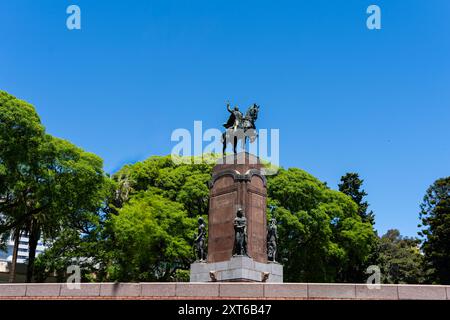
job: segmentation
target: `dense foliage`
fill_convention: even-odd
[[[374,225],[375,219],[373,211],[368,210],[369,205],[367,201],[364,201],[364,197],[368,195],[362,187],[364,180],[360,179],[359,175],[356,173],[348,173],[341,177],[341,182],[338,186],[340,191],[347,195],[351,197],[354,202],[358,205],[358,212],[363,222],[368,222]]]
[[[399,284],[403,283],[408,284],[422,283],[425,282],[425,271],[423,267],[423,256],[419,250],[420,240],[415,238],[402,237],[397,229],[387,231],[387,233],[380,238],[379,245],[379,264],[381,272],[381,279],[383,283],[390,283]]]
[[[194,257],[192,247],[192,242],[196,227],[196,217],[202,215],[207,216],[209,191],[207,184],[210,178],[211,166],[206,164],[189,165],[185,164],[177,165],[168,157],[152,157],[145,161],[126,166],[117,172],[112,178],[120,184],[120,201],[116,202],[114,209],[116,213],[111,220],[112,230],[114,237],[114,260],[112,260],[110,278],[116,280],[160,280],[164,281],[176,279],[178,270],[187,270]]]
[[[279,222],[281,256],[285,269],[285,275],[286,281],[310,281],[323,282],[350,281],[354,275],[350,271],[353,265],[363,262],[368,258],[372,241],[375,236],[369,223],[363,222],[358,214],[358,207],[349,197],[340,192],[330,189],[323,183],[309,174],[299,169],[292,168],[287,170],[280,170],[277,176],[270,178],[268,183],[269,203],[277,207],[275,213]]]
[[[59,261],[58,266],[59,274],[63,274],[66,267],[75,261],[84,267],[83,278],[88,279],[115,281],[155,281],[186,280],[189,265],[195,259],[192,247],[194,234],[196,230],[196,217],[203,214],[206,219],[209,190],[207,184],[210,178],[211,165],[203,164],[189,165],[185,164],[177,165],[172,161],[170,156],[162,157],[156,156],[132,165],[126,165],[111,177],[112,188],[108,197],[103,212],[97,216],[98,225],[90,230],[90,236],[79,239],[75,235],[62,237],[53,244],[52,248],[39,257],[42,272],[47,270],[44,276],[54,267],[55,261]],[[90,257],[87,261],[81,257]]]
[[[422,203],[420,216],[423,228],[420,234],[426,238],[423,244],[423,250],[429,271],[429,281],[441,284],[450,284],[450,177],[446,177],[435,181],[428,189]]]
[[[203,216],[207,222],[209,191],[207,184],[211,177],[212,161],[175,163],[170,156],[154,156],[138,163],[126,165],[111,176],[104,174],[102,159],[66,141],[47,134],[33,106],[0,90],[0,249],[4,249],[8,237],[26,233],[30,237],[27,281],[44,281],[50,274],[56,274],[59,281],[66,281],[68,265],[80,266],[83,281],[186,281],[189,277],[189,265],[195,258],[192,246],[198,216]],[[374,230],[374,216],[364,198],[368,195],[362,188],[363,181],[357,173],[348,173],[341,178],[338,192],[304,171],[296,168],[282,169],[276,175],[268,177],[268,205],[278,222],[279,240],[278,261],[284,264],[284,281],[325,282],[365,282],[367,266],[374,264],[380,266],[383,283],[418,283],[423,282],[450,283],[450,178],[439,179],[426,191],[421,214],[424,240],[421,252],[418,239],[404,238],[396,229],[379,238]],[[50,247],[35,260],[35,248],[41,237]]]
[[[103,165],[102,160],[94,154],[88,153],[68,142],[46,134],[38,116],[32,106],[4,92],[0,92],[0,211],[1,215],[0,234],[11,231],[27,233],[29,237],[29,253],[27,277],[27,281],[32,281],[35,253],[38,241],[41,237],[48,241],[56,238],[63,228],[76,228],[82,232],[88,229],[91,217],[95,215],[104,198],[104,186],[106,179],[102,169]]]

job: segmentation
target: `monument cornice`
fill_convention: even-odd
[[[234,180],[236,182],[241,182],[243,181],[250,182],[253,177],[253,176],[257,176],[261,178],[263,182],[263,186],[266,187],[267,181],[266,177],[262,174],[261,173],[259,169],[253,168],[248,170],[247,170],[245,174],[241,174],[239,171],[231,169],[225,170],[222,171],[213,175],[212,178],[208,184],[209,188],[213,188],[212,187],[217,180],[225,176],[231,176]]]

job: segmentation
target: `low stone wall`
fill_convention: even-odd
[[[67,284],[32,283],[34,284],[0,284],[0,299],[55,299],[59,300],[72,299],[153,299],[279,299],[288,300],[292,299],[356,299],[421,300],[425,299],[442,300],[450,300],[450,286],[428,285],[381,285],[380,289],[369,289],[365,284],[324,284],[302,283],[285,283],[281,284],[259,283],[116,283],[84,283],[80,285],[80,289],[69,289]]]

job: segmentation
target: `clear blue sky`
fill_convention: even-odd
[[[262,106],[258,127],[280,129],[280,162],[285,167],[300,167],[336,188],[341,175],[352,170],[364,178],[369,203],[376,214],[377,228],[380,232],[397,227],[404,235],[415,236],[417,231],[419,205],[427,187],[436,179],[450,174],[450,0],[405,1],[401,0],[270,1],[194,0],[127,1],[49,0],[44,1],[0,0],[0,88],[34,104],[49,133],[69,140],[104,159],[106,171],[112,172],[125,163],[137,161],[156,154],[169,154],[173,145],[169,137],[175,128],[192,128],[194,120],[203,120],[205,128],[219,127],[226,118],[225,103],[226,99],[246,107],[255,101]],[[82,31],[69,31],[66,27],[66,7],[71,4],[78,4],[82,11]],[[366,8],[371,4],[380,5],[382,12],[382,31],[371,31],[366,28]]]

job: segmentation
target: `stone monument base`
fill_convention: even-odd
[[[191,264],[190,277],[190,282],[213,282],[217,281],[222,282],[258,282],[279,283],[283,283],[283,266],[278,263],[274,263],[270,262],[266,264],[255,261],[252,258],[244,256],[235,256],[227,261],[210,263],[204,262],[198,262]]]

